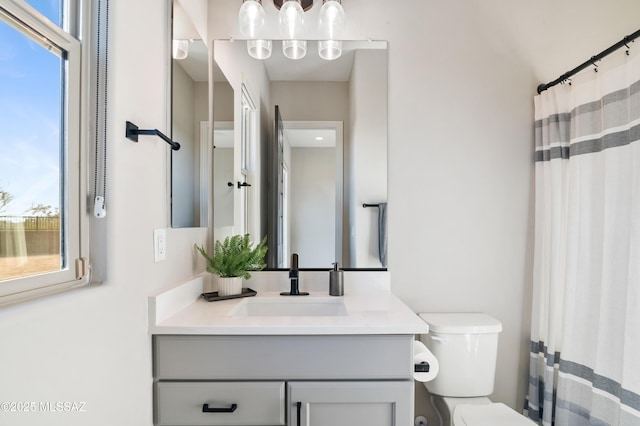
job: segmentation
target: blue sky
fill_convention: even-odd
[[[0,187],[13,195],[14,199],[2,215],[23,215],[32,205],[42,204],[60,208],[60,124],[61,108],[59,102],[60,93],[61,63],[60,58],[36,43],[30,41],[11,26],[0,19]],[[54,22],[59,25],[60,0],[28,0],[30,4]]]

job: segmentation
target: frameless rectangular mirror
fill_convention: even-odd
[[[210,144],[209,113],[209,56],[204,27],[201,23],[203,7],[206,12],[206,1],[182,0],[173,0],[171,4],[172,11],[171,94],[171,116],[172,138],[181,144],[180,150],[171,152],[171,226],[175,228],[208,226],[209,172],[209,150]]]
[[[386,223],[379,224],[379,204],[387,204],[387,43],[382,41],[344,41],[342,57],[332,62],[317,58],[315,42],[309,42],[307,57],[295,61],[284,58],[278,42],[274,42],[272,57],[262,62],[248,56],[245,41],[215,40],[213,44],[214,60],[226,86],[214,85],[214,103],[220,93],[226,92],[225,98],[236,113],[215,121],[233,121],[233,151],[222,154],[230,134],[215,131],[214,140],[214,202],[214,239],[221,239],[227,235],[248,232],[256,240],[268,236],[268,268],[287,268],[292,253],[299,253],[299,266],[303,268],[328,268],[335,261],[348,268],[386,268],[386,258],[380,255],[379,241],[386,238]],[[228,170],[220,183],[216,169],[222,161]],[[226,208],[226,222],[222,223],[215,213]],[[247,108],[244,100],[249,98],[252,108]]]

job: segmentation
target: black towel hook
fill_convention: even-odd
[[[630,54],[630,48],[629,43],[635,41],[635,39],[631,39],[627,36],[623,38],[623,42],[626,48],[626,55],[629,56]]]
[[[126,137],[132,141],[138,143],[138,135],[156,135],[158,136],[171,146],[172,150],[176,151],[180,149],[180,144],[172,140],[157,129],[153,129],[147,130],[139,129],[136,125],[129,121],[126,121]]]

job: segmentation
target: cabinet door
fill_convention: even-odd
[[[414,382],[409,380],[403,381],[330,382],[288,382],[288,426],[351,426],[360,424],[370,426],[405,426],[413,423]]]

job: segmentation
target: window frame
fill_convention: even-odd
[[[62,199],[65,200],[66,207],[61,206],[61,226],[66,232],[64,243],[66,253],[66,269],[53,272],[7,280],[0,282],[0,306],[60,292],[89,283],[89,234],[88,230],[89,222],[86,205],[87,171],[87,160],[81,141],[81,136],[86,135],[87,121],[80,111],[90,111],[86,97],[82,94],[87,92],[87,74],[81,71],[86,68],[82,53],[83,45],[80,41],[80,33],[87,15],[79,0],[66,0],[64,12],[68,18],[63,20],[63,27],[59,27],[23,0],[0,0],[0,11],[5,22],[36,42],[43,43],[34,37],[33,33],[40,35],[49,43],[61,49],[64,63],[63,95],[63,120],[61,145],[63,158],[61,162]]]

